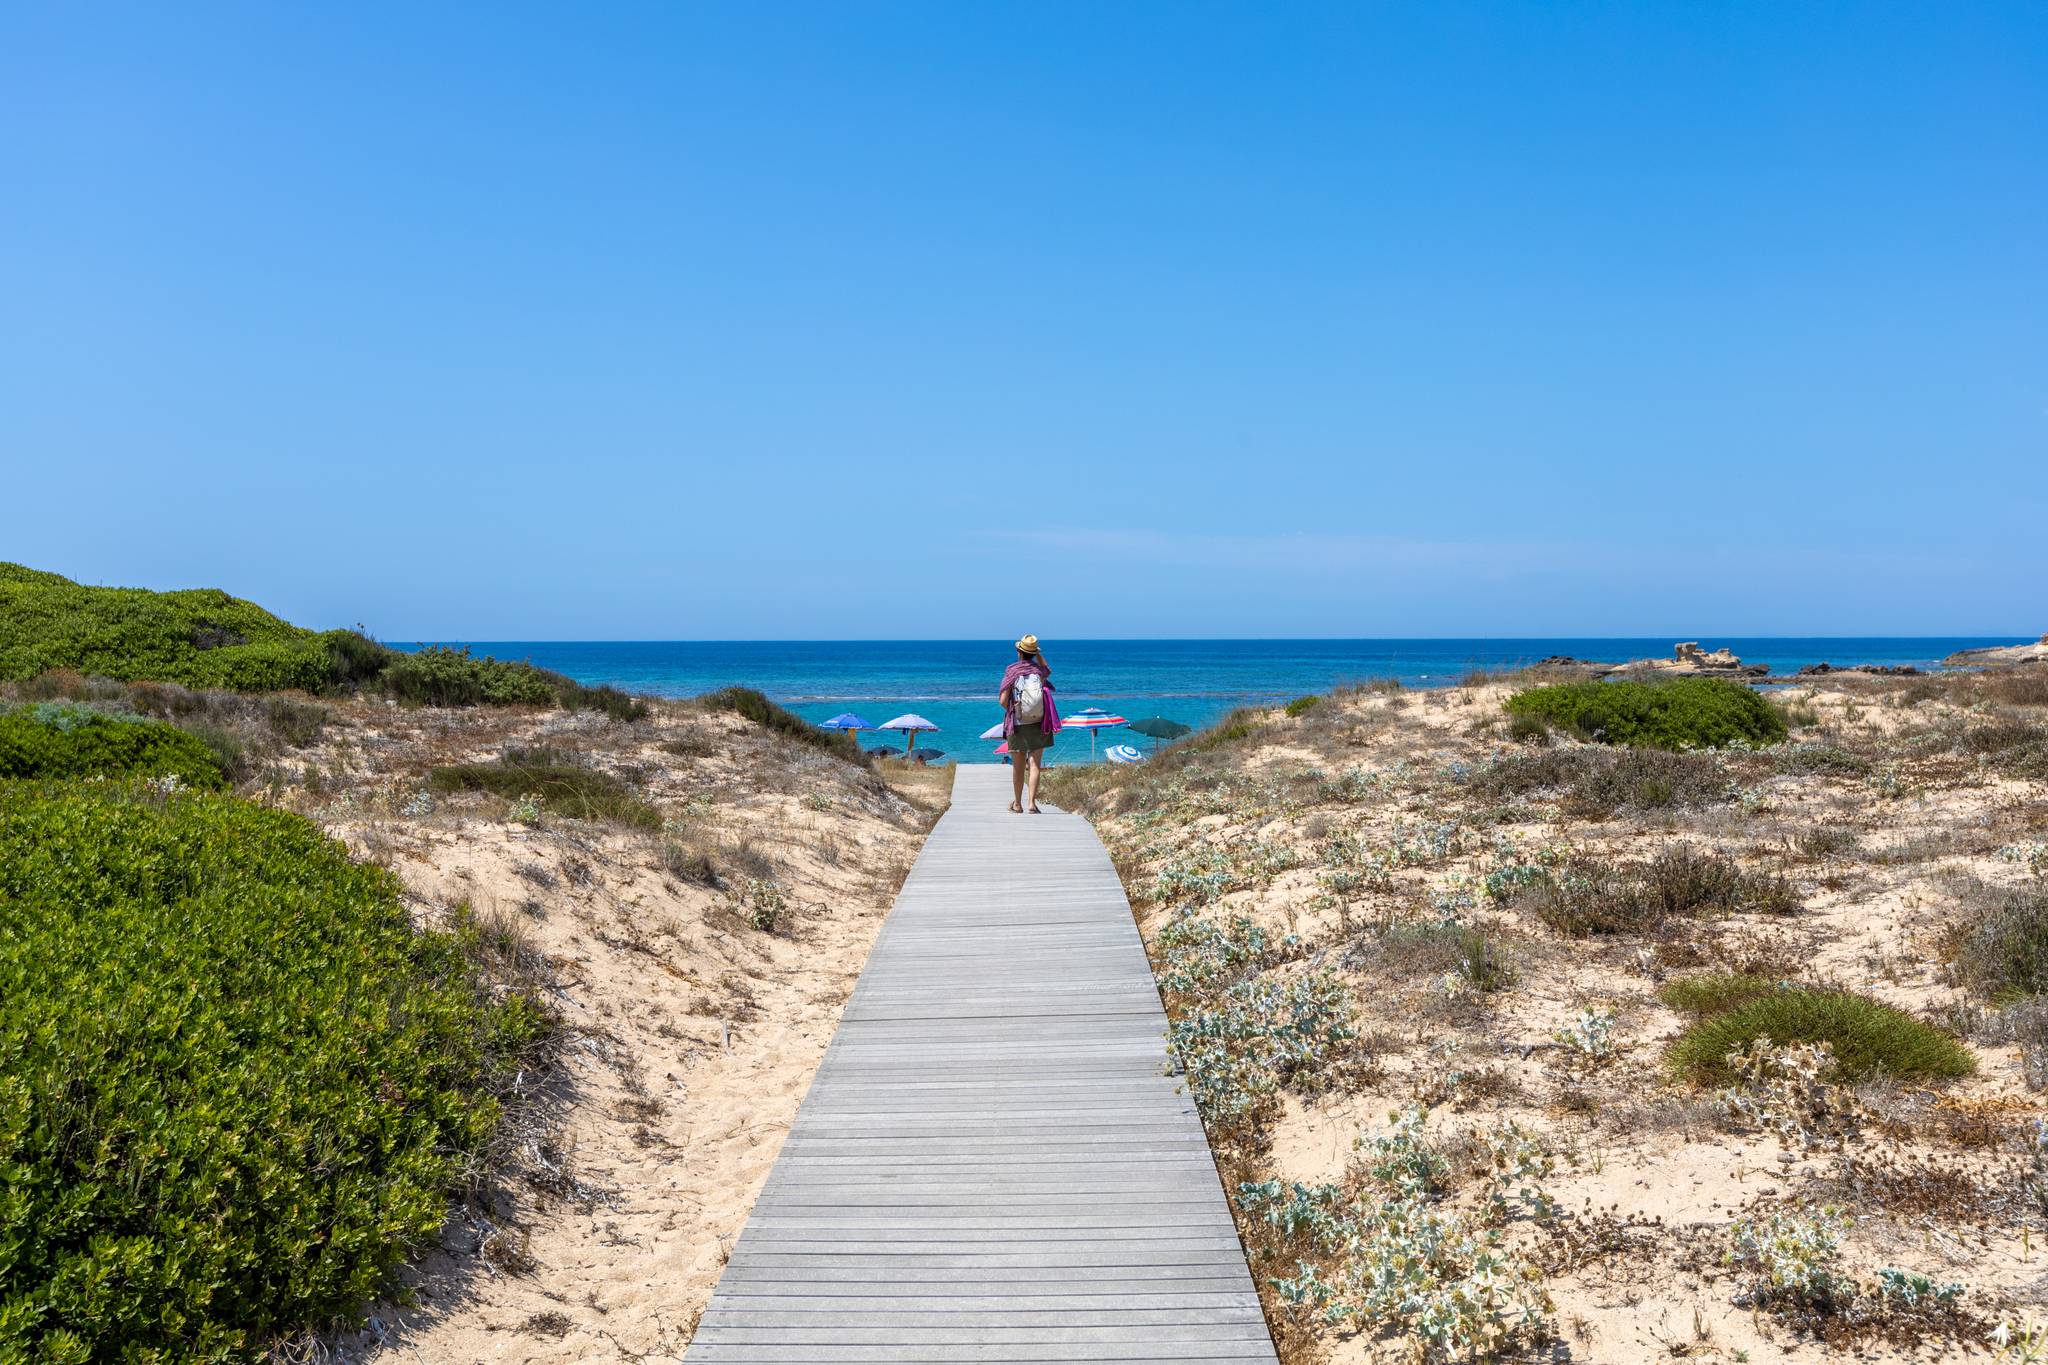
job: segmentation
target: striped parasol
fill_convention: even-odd
[[[1089,730],[1091,743],[1091,761],[1095,755],[1095,729],[1127,724],[1125,717],[1091,707],[1071,716],[1061,716],[1061,728],[1081,728]]]

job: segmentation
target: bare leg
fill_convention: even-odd
[[[1009,808],[1013,812],[1021,813],[1025,782],[1025,760],[1023,755],[1013,754],[1011,758],[1011,765],[1013,772],[1013,801]]]
[[[1037,801],[1037,792],[1042,771],[1042,750],[1033,750],[1029,756],[1030,769],[1028,782],[1029,798],[1029,809],[1031,813],[1040,813]]]

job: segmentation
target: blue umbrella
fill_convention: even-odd
[[[818,723],[818,728],[829,730],[850,731],[873,730],[874,726],[857,715],[849,712],[840,714],[828,720]]]

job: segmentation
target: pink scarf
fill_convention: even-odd
[[[1027,673],[1035,673],[1041,678],[1044,692],[1044,711],[1042,723],[1044,735],[1051,736],[1062,728],[1055,705],[1049,667],[1041,662],[1025,662],[1020,660],[1011,664],[1005,671],[999,692],[1012,692],[1012,704],[1005,708],[1003,733],[1006,739],[1013,734],[1016,724],[1013,687],[1019,679]]]

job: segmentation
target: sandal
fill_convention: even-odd
[[[1023,809],[1020,803],[1013,802],[1008,807],[1009,812],[1014,813],[1023,813]]]
[[[1042,812],[1039,807],[1034,804],[1034,805],[1029,808],[1029,813],[1034,814],[1041,814]]]

